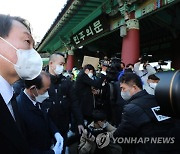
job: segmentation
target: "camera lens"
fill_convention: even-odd
[[[160,81],[157,86],[155,90],[155,95],[159,105],[160,105],[161,111],[161,112],[163,115],[167,115],[173,117],[180,118],[180,70],[179,70],[175,72],[170,71],[168,72],[162,72],[156,73],[156,77],[157,75],[160,79]]]

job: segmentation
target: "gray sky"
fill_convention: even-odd
[[[1,0],[0,5],[0,14],[9,14],[13,16],[20,16],[26,19],[30,22],[32,29],[32,33],[34,38],[36,42],[41,40],[54,21],[58,14],[64,6],[66,4],[67,0],[29,0],[31,1],[23,0]]]

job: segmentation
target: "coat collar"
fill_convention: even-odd
[[[26,89],[23,91],[24,93],[29,99],[33,104],[35,106],[36,105],[36,101],[32,100],[31,98],[26,91]]]
[[[149,94],[145,91],[147,90],[142,90],[138,92],[131,97],[129,101],[130,102],[135,99],[143,96]]]
[[[57,84],[55,83],[60,83],[62,78],[63,78],[63,75],[62,74],[55,76],[51,74],[50,75],[51,82]]]
[[[10,143],[8,144],[14,144],[15,148],[16,146],[18,150],[19,148],[19,151],[24,151],[27,147],[27,143],[22,135],[19,131],[14,120],[9,111],[6,104],[5,105],[5,101],[3,99],[1,93],[0,96],[0,110],[1,108],[0,117],[0,132],[5,135],[8,139]]]
[[[27,96],[22,90],[19,97],[18,95],[18,101],[20,99],[21,106],[22,104],[24,108],[22,109],[26,110],[30,110],[33,111],[38,114],[43,115],[42,111],[37,108],[36,107],[33,103]]]

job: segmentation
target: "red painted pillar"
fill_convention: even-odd
[[[67,61],[66,70],[69,71],[73,69],[74,65],[74,52],[71,50],[69,50],[68,53]]]
[[[137,19],[135,19],[134,12],[132,13],[128,16],[130,18],[126,21],[127,29],[127,35],[123,37],[122,47],[122,51],[121,58],[122,60],[125,64],[126,65],[130,63],[134,64],[135,63],[136,63],[140,55],[140,49],[139,32],[139,23]]]
[[[172,44],[172,51],[169,52],[170,54],[169,58],[172,60],[171,67],[177,70],[179,70],[180,68],[180,57],[179,52],[177,52],[178,47],[179,49],[179,45],[180,39],[176,39],[178,40],[174,40]]]

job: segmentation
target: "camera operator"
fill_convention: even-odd
[[[134,64],[134,72],[139,76],[140,76],[141,79],[143,83],[143,89],[147,90],[149,87],[148,82],[147,84],[148,76],[156,73],[156,70],[150,65],[148,60],[145,58],[146,59],[141,58],[140,57],[138,62]],[[143,70],[138,69],[140,68],[140,64],[143,64]]]
[[[95,140],[95,139],[99,134],[107,132],[111,132],[115,131],[116,128],[114,127],[106,121],[106,114],[103,112],[99,110],[94,110],[92,115],[93,121],[90,125],[89,124],[83,133],[81,137],[80,142],[78,149],[79,149],[79,154],[91,153],[95,154],[102,153],[109,153],[114,154],[116,153],[121,154],[122,152],[121,146],[111,143],[108,146],[101,149],[97,148],[97,146]]]
[[[155,95],[155,89],[157,85],[160,80],[155,74],[150,75],[148,76],[148,80],[147,81],[149,86],[146,88],[146,90],[149,94],[154,95]]]
[[[164,138],[169,137],[177,137],[169,131],[172,128],[171,123],[172,125],[171,118],[161,116],[156,113],[158,106],[155,96],[151,95],[149,95],[146,91],[142,89],[142,83],[140,77],[134,73],[125,73],[120,79],[121,95],[123,99],[128,100],[128,104],[124,106],[121,123],[120,124],[113,134],[113,138],[120,137],[133,137],[137,138],[139,137],[143,138],[144,137],[149,137],[149,139],[153,137],[160,137]],[[173,153],[173,154],[177,152],[176,145],[178,144],[176,138],[174,144],[153,144],[151,143],[126,145],[129,153],[138,154],[143,153],[143,154],[147,153],[160,154]],[[110,138],[111,137],[112,133],[109,133]]]
[[[124,67],[124,63],[120,61],[122,60],[114,56],[114,58],[111,58],[111,61],[110,66],[107,70],[107,81],[109,82],[110,100],[111,121],[110,121],[113,126],[118,126],[121,121],[121,117],[123,109],[123,107],[126,103],[126,102],[121,96],[121,90],[119,84],[119,77],[125,72]]]
[[[105,66],[102,67],[102,70],[99,77],[97,79],[93,80],[92,78],[94,73],[95,73],[95,68],[90,64],[88,64],[84,66],[82,71],[78,74],[76,81],[74,85],[75,91],[76,96],[79,98],[80,107],[83,114],[83,118],[88,121],[89,124],[91,120],[91,115],[94,108],[94,100],[92,91],[92,87],[99,88],[101,88],[102,84],[106,77],[106,73],[107,67]]]

